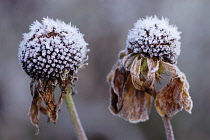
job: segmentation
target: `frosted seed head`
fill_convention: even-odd
[[[147,57],[150,58],[154,56],[160,60],[171,63],[176,63],[178,57],[180,53],[180,46],[181,44],[179,40],[180,38],[180,33],[182,33],[177,30],[177,27],[173,25],[169,25],[169,20],[166,18],[159,19],[155,16],[150,16],[152,17],[147,17],[144,19],[140,19],[134,24],[134,28],[129,31],[126,43],[126,49],[128,53],[140,53],[143,57]]]
[[[35,21],[30,27],[30,31],[23,34],[23,39],[19,45],[19,53],[18,55],[20,63],[25,72],[32,78],[36,79],[43,78],[47,78],[49,77],[53,79],[57,79],[63,73],[65,68],[69,72],[80,68],[81,65],[85,65],[85,63],[89,49],[85,46],[89,45],[84,41],[83,36],[76,27],[72,26],[71,23],[67,24],[62,21],[58,20],[54,20],[49,18],[43,18],[42,22]],[[67,64],[74,64],[72,65],[65,65]],[[60,68],[60,71],[56,70]]]

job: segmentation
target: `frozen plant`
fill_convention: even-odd
[[[47,115],[52,123],[56,123],[58,117],[58,113],[63,100],[67,95],[69,90],[74,87],[74,83],[77,79],[77,71],[85,65],[87,65],[86,61],[88,58],[87,53],[89,50],[86,46],[88,45],[84,40],[82,35],[77,28],[71,25],[71,23],[67,24],[62,21],[58,20],[54,20],[49,18],[43,18],[42,23],[35,21],[30,27],[30,31],[23,34],[23,39],[19,46],[19,54],[18,54],[20,63],[25,72],[32,78],[30,87],[33,98],[29,113],[30,119],[33,125],[37,126],[37,134],[39,131],[39,120],[40,112]],[[54,95],[54,90],[58,84],[61,90],[61,94],[58,103],[55,102]],[[67,104],[69,101],[67,99]],[[44,103],[44,106],[41,104]]]
[[[166,130],[167,138],[171,140],[174,139],[172,128],[170,122],[170,120],[175,114],[183,109],[190,113],[193,105],[191,98],[189,95],[189,85],[184,74],[179,69],[176,65],[178,57],[180,53],[180,32],[177,31],[177,27],[169,24],[169,20],[165,18],[159,19],[155,16],[139,20],[134,24],[134,28],[129,31],[126,43],[126,47],[125,50],[120,51],[117,62],[113,67],[111,71],[107,76],[107,80],[110,85],[111,100],[110,106],[110,110],[113,114],[123,118],[132,123],[143,122],[149,119],[149,115],[151,107],[152,100],[155,99],[155,106],[157,111],[163,119]],[[160,91],[156,91],[155,86],[155,82],[161,82],[163,73],[164,75],[168,70],[172,75],[170,82],[164,87]]]

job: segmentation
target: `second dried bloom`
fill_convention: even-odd
[[[67,89],[69,86],[72,87],[77,79],[77,73],[79,69],[86,65],[85,61],[87,60],[87,52],[90,50],[86,48],[87,44],[84,40],[83,36],[76,27],[74,27],[70,24],[66,24],[62,21],[58,20],[54,21],[54,20],[47,18],[43,18],[42,23],[35,21],[30,27],[30,32],[23,34],[23,39],[19,46],[19,60],[21,65],[24,70],[32,79],[30,89],[31,87],[31,93],[33,97],[33,100],[31,105],[29,114],[32,124],[36,126],[38,131],[39,123],[39,117],[40,112],[46,114],[53,123],[56,123],[61,104],[67,93]],[[61,90],[61,94],[59,99],[57,103],[55,102],[54,91],[58,84]]]
[[[184,109],[190,113],[192,108],[192,101],[189,95],[189,85],[184,74],[180,71],[176,65],[177,58],[180,53],[180,41],[179,43],[180,35],[179,37],[180,32],[177,31],[177,27],[168,24],[168,20],[163,18],[160,20],[156,17],[148,17],[145,19],[140,20],[136,23],[134,28],[129,32],[127,41],[127,45],[125,50],[120,52],[119,59],[111,71],[107,78],[111,88],[111,101],[110,108],[113,113],[132,122],[146,121],[149,117],[149,113],[152,100],[154,96],[156,108],[158,112],[161,116],[165,116],[172,117],[178,112]],[[155,82],[161,82],[163,73],[165,75],[167,71],[171,73],[172,77],[169,83],[160,91],[156,91],[155,86]]]

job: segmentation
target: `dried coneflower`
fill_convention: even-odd
[[[69,87],[73,87],[74,83],[77,79],[77,73],[79,69],[86,65],[87,55],[88,50],[87,47],[87,43],[84,41],[83,36],[76,27],[72,26],[71,23],[67,24],[62,21],[58,20],[54,21],[53,19],[47,18],[43,18],[42,23],[35,21],[30,27],[30,31],[23,34],[23,39],[19,46],[19,60],[21,65],[24,70],[32,79],[30,86],[33,99],[30,109],[29,114],[32,124],[36,126],[39,131],[39,116],[40,112],[46,114],[49,118],[51,122],[55,123],[58,118],[58,113],[63,100],[67,94]],[[54,96],[54,90],[58,84],[61,90],[61,94],[59,99],[56,104]]]
[[[152,17],[148,17],[139,20],[134,24],[134,28],[129,31],[125,49],[119,53],[119,59],[109,74],[106,80],[110,83],[111,89],[111,100],[110,109],[112,113],[134,123],[148,120],[152,100],[154,98],[157,111],[163,118],[170,119],[178,112],[184,109],[190,113],[192,108],[192,101],[189,95],[189,85],[184,74],[179,69],[176,65],[178,57],[180,53],[180,47],[181,43],[179,42],[180,36],[180,32],[177,31],[177,27],[169,24],[168,19],[165,18],[159,19],[156,16]],[[162,75],[167,73],[167,71],[171,73],[172,77],[169,83],[158,92],[155,88],[155,83],[159,82],[163,79]]]

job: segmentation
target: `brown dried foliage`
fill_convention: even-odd
[[[33,99],[29,112],[29,116],[32,124],[36,126],[37,129],[36,134],[40,133],[39,132],[39,122],[40,112],[41,112],[49,117],[49,120],[55,124],[58,118],[58,113],[60,110],[61,105],[67,93],[67,90],[68,86],[72,85],[73,80],[68,80],[70,79],[66,78],[63,80],[62,79],[56,80],[52,80],[48,79],[43,80],[43,79],[36,80],[32,80],[30,88],[31,88],[31,93],[33,97]],[[58,83],[59,85],[61,90],[61,94],[59,99],[57,103],[55,103],[54,90]],[[44,103],[44,107],[43,105],[42,103]]]
[[[172,73],[172,78],[168,84],[161,90],[157,93],[156,99],[155,102],[156,108],[158,112],[161,116],[163,116],[167,115],[168,117],[172,117],[178,112],[182,110],[183,108],[190,113],[191,113],[192,105],[192,101],[188,91],[189,91],[189,85],[184,74],[181,72],[180,71],[177,66],[165,63],[166,62],[162,62],[166,69]]]
[[[119,59],[112,69],[107,78],[107,80],[110,84],[111,101],[110,105],[110,109],[113,114],[135,123],[136,122],[145,121],[149,119],[149,114],[153,97],[155,98],[155,102],[156,108],[158,112],[161,116],[166,116],[171,117],[184,108],[187,112],[191,113],[192,105],[192,101],[188,93],[189,85],[184,74],[181,72],[175,64],[171,64],[160,60],[149,58],[144,58],[137,54],[128,54],[127,55],[125,51],[121,51],[119,55]],[[172,73],[172,78],[168,84],[161,90],[157,93],[154,87],[155,82],[160,82],[161,79],[163,79],[161,75],[166,74],[166,70]]]
[[[131,122],[135,123],[136,122],[145,121],[149,119],[149,114],[151,106],[152,100],[152,96],[149,95],[149,94],[142,90],[136,89],[133,84],[132,80],[132,76],[130,72],[125,69],[122,65],[122,59],[120,59],[115,66],[114,66],[107,79],[111,86],[110,93],[111,91],[111,100],[110,109],[112,113],[125,119],[130,121]]]

